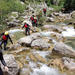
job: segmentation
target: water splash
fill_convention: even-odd
[[[37,53],[44,58],[51,53],[49,52],[51,51],[34,51],[36,52],[32,52],[36,54]]]
[[[40,68],[41,69],[37,68],[32,71],[34,72],[29,75],[63,75],[61,74],[60,74],[58,70],[53,68],[48,67],[45,65],[44,65]]]
[[[23,32],[25,30],[17,29],[14,29],[7,31],[11,34],[13,34],[17,32]]]
[[[51,34],[55,32],[51,32],[49,31],[47,32],[40,32],[41,36],[51,37],[50,36]]]
[[[67,27],[63,28],[67,30],[65,31],[63,31],[62,34],[64,37],[74,37],[75,35],[75,31],[73,27]]]

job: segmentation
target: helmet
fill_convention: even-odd
[[[37,17],[34,17],[34,19],[37,19]]]
[[[10,33],[7,31],[3,34],[8,35]]]

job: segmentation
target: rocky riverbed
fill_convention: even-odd
[[[75,38],[75,35],[74,22],[70,21],[73,23],[67,22],[69,23],[65,23],[66,20],[72,20],[72,19],[71,15],[75,14],[74,12],[72,13],[65,14],[61,12],[54,12],[49,15],[51,16],[46,16],[46,20],[43,22],[46,22],[42,25],[44,26],[32,28],[32,29],[35,29],[35,32],[31,31],[31,35],[27,36],[24,35],[24,30],[21,29],[22,25],[23,25],[23,21],[27,21],[30,25],[29,17],[33,14],[29,14],[35,9],[33,7],[33,10],[31,10],[25,11],[19,17],[19,13],[17,12],[12,12],[11,14],[6,21],[8,25],[8,28],[10,28],[10,30],[8,30],[13,40],[14,44],[15,45],[12,45],[9,43],[8,47],[10,48],[6,51],[4,51],[4,58],[9,68],[9,75],[75,75],[75,48],[73,48],[74,46],[74,41],[71,40]],[[72,43],[71,45],[67,42],[69,42],[70,39],[72,42],[70,43]],[[35,12],[34,14],[38,15],[39,14]],[[38,6],[37,10],[39,8]],[[51,12],[53,10],[52,8]],[[28,15],[27,13],[29,11]],[[15,13],[15,17],[14,15]],[[32,27],[32,25],[30,26]],[[73,46],[72,45],[73,43]]]

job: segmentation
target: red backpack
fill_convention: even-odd
[[[26,23],[24,26],[26,29],[28,27]]]
[[[43,11],[46,12],[46,8],[44,8]]]
[[[4,34],[2,37],[3,40],[7,40],[7,38]]]
[[[33,22],[34,18],[33,17],[30,18]]]

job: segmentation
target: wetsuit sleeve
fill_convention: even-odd
[[[24,24],[23,27],[21,28],[24,28]]]
[[[6,64],[4,60],[2,52],[0,52],[0,59],[3,65],[6,66]]]
[[[8,38],[9,38],[11,43],[13,44],[13,43],[9,35],[8,34]]]

